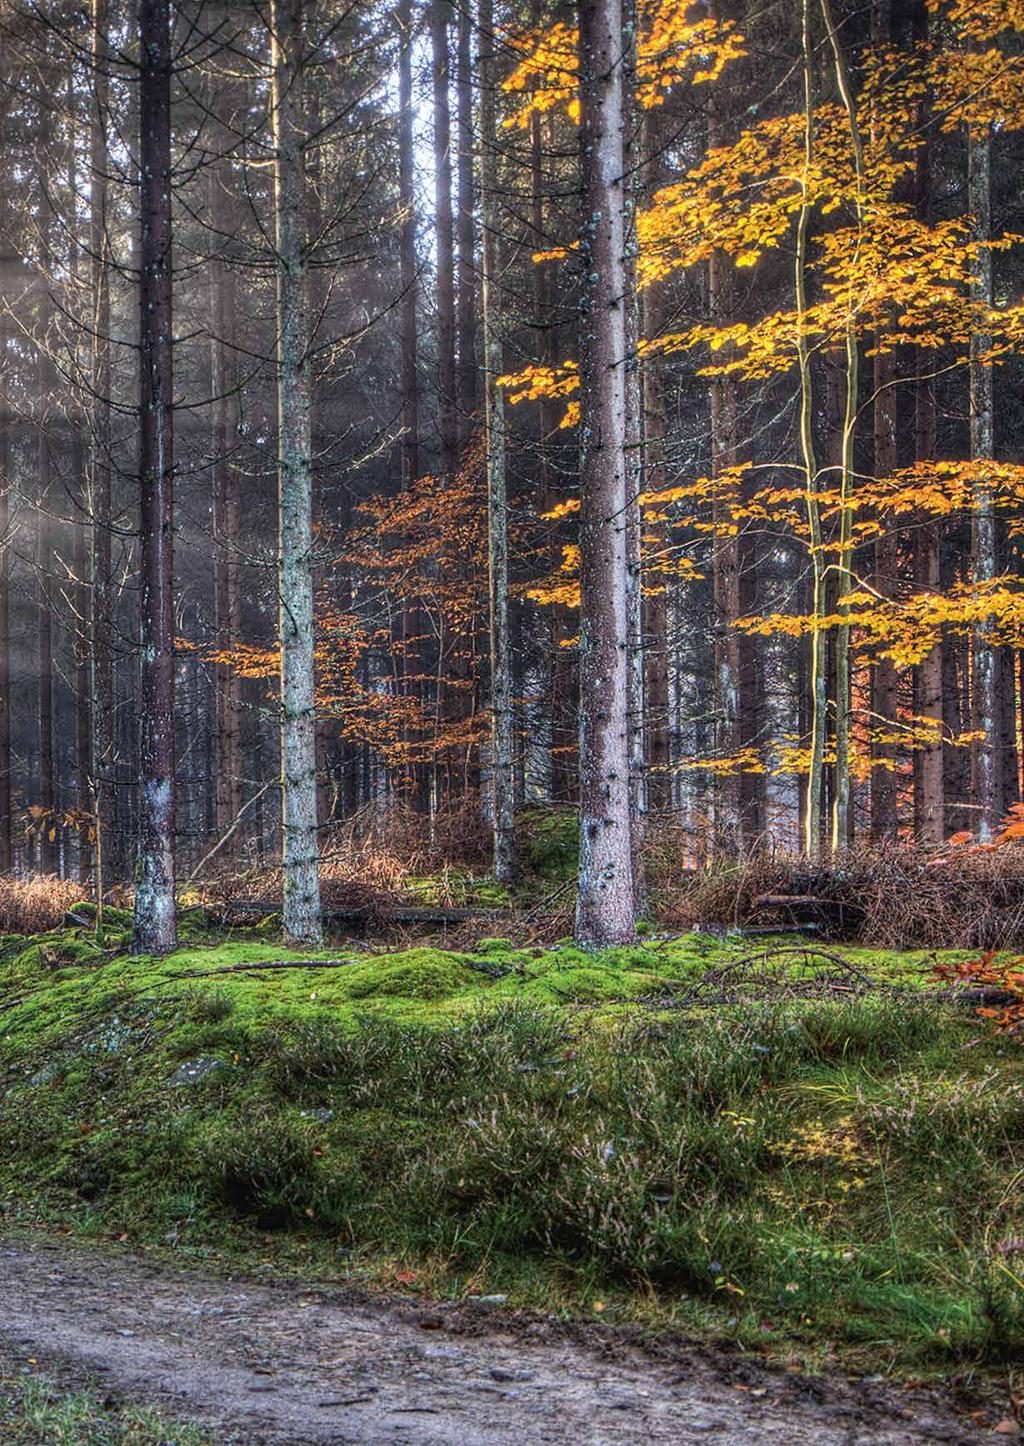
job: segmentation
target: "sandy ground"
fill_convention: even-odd
[[[888,1446],[912,1441],[980,1441],[939,1394],[841,1378],[811,1379],[764,1369],[743,1357],[676,1344],[644,1349],[631,1333],[523,1319],[486,1304],[437,1305],[371,1298],[329,1287],[228,1280],[183,1272],[126,1252],[84,1247],[55,1238],[0,1238],[0,1352],[13,1364],[31,1357],[75,1385],[90,1383],[200,1425],[235,1442],[262,1443],[475,1443],[688,1443],[694,1442]]]

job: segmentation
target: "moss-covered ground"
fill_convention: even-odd
[[[702,1331],[793,1358],[940,1368],[962,1358],[992,1361],[1019,1352],[1024,1324],[1024,1052],[927,988],[928,957],[841,948],[844,958],[884,986],[867,994],[799,1000],[769,990],[765,997],[694,1007],[687,992],[711,971],[761,945],[697,934],[589,956],[568,945],[543,950],[491,939],[470,953],[427,947],[300,956],[259,938],[203,939],[197,922],[190,945],[160,962],[120,952],[116,916],[98,945],[89,927],[0,944],[0,1217],[11,1223],[43,1223],[237,1264],[397,1283],[405,1291],[506,1296],[511,1304]],[[336,968],[264,967],[295,960]]]

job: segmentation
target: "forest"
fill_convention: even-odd
[[[1024,1434],[1024,1055],[1024,0],[0,0],[0,1436],[34,1442],[683,1440],[698,1417],[733,1440],[895,1442]],[[282,1331],[306,1374],[254,1406],[239,1370],[287,1376]],[[420,1328],[441,1331],[461,1365],[415,1368]],[[253,1338],[235,1334],[234,1278],[252,1281]],[[75,1330],[98,1313],[115,1345],[99,1356]],[[183,1383],[172,1395],[150,1368],[158,1341]],[[223,1339],[194,1315],[201,1290],[229,1322]],[[467,1405],[481,1371],[506,1414]],[[320,1334],[344,1362],[345,1388],[326,1372]]]

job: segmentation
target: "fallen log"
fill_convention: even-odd
[[[354,924],[374,922],[383,925],[408,925],[442,927],[488,917],[494,914],[495,910],[466,907],[418,906],[404,904],[390,905],[375,900],[360,904],[334,905],[326,904],[321,911],[324,922],[330,924]],[[219,921],[230,924],[232,915],[263,918],[281,913],[281,903],[269,900],[228,901],[220,907]]]

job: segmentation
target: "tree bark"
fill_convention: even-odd
[[[802,0],[802,62],[804,101],[804,157],[794,265],[794,285],[798,315],[798,359],[800,379],[800,409],[799,434],[810,552],[812,626],[808,675],[810,736],[805,806],[803,810],[803,843],[805,853],[812,859],[821,852],[822,795],[827,698],[824,634],[820,625],[826,609],[825,580],[820,509],[817,501],[818,471],[814,439],[814,398],[810,351],[803,322],[807,309],[807,266],[811,207],[808,195],[808,179],[813,161],[813,51],[810,18],[810,0]]]
[[[494,44],[492,0],[479,0],[480,51],[480,100],[479,105],[483,242],[483,318],[485,382],[485,416],[488,504],[492,774],[495,878],[506,886],[514,883],[516,875],[513,663],[510,631],[508,577],[508,517],[506,483],[504,399],[496,380],[504,372],[499,324],[499,294],[496,283],[501,219],[498,202],[498,141],[495,99],[498,81]]]
[[[442,477],[448,481],[454,480],[458,464],[458,430],[456,405],[455,304],[452,201],[450,100],[449,93],[449,40],[450,0],[430,0],[433,77],[436,279],[438,417],[441,453],[440,458]]]
[[[239,582],[240,488],[235,453],[238,446],[241,421],[240,380],[233,345],[237,332],[235,271],[223,254],[235,227],[230,188],[231,156],[223,155],[208,171],[209,210],[217,253],[210,260],[210,297],[212,324],[210,348],[212,408],[211,429],[215,642],[219,654],[231,653],[241,639],[241,600]],[[241,757],[241,685],[235,665],[219,660],[215,668],[214,828],[219,837],[227,834],[242,806]],[[220,143],[227,148],[230,144],[228,129],[220,128]]]
[[[133,947],[140,952],[161,954],[175,948],[175,794],[173,556],[173,403],[171,98],[172,50],[169,0],[138,0],[140,75],[140,354],[141,622],[141,742],[139,768],[140,845],[136,886]]]
[[[463,3],[459,8],[457,37],[458,197],[458,305],[457,320],[458,342],[457,399],[460,443],[464,446],[472,430],[477,403],[478,385],[476,294],[477,275],[475,220],[472,70],[472,15],[469,3]],[[481,35],[480,49],[489,42],[489,36]]]
[[[998,796],[996,651],[990,639],[991,622],[983,619],[976,628],[973,639],[973,727],[981,735],[974,745],[972,790],[981,841],[989,840],[999,820]],[[994,456],[993,374],[991,363],[982,360],[990,342],[983,328],[974,327],[971,337],[969,379],[970,445],[972,461],[990,461]],[[991,234],[990,138],[986,130],[977,128],[968,135],[968,202],[977,241],[987,241]],[[974,585],[989,583],[997,573],[995,516],[990,486],[982,479],[975,488],[972,528],[972,569]],[[982,249],[976,259],[971,291],[973,301],[981,308],[992,306],[992,254]]]
[[[943,755],[943,643],[942,636],[914,671],[914,714],[920,719],[928,720],[934,731],[914,752],[915,836],[926,846],[941,846],[945,837],[945,775]],[[931,371],[935,365],[930,352],[920,347],[917,352],[917,376],[914,392],[915,414],[915,461],[926,462],[936,456],[936,408]],[[941,590],[940,541],[938,522],[926,519],[921,522],[914,541],[915,586],[938,597]],[[925,138],[919,145],[915,175],[915,210],[921,221],[930,222],[932,214],[931,140],[927,139],[931,97],[926,95],[918,109],[918,130]],[[927,5],[921,0],[915,0],[911,21],[911,34],[915,43],[927,42],[929,25]]]
[[[584,280],[581,310],[580,363],[581,610],[580,615],[580,847],[576,937],[587,948],[631,942],[635,934],[630,786],[630,657],[627,419],[625,278],[626,216],[624,130],[627,118],[622,47],[623,14],[620,0],[584,0],[580,7],[579,54],[580,142],[582,182],[581,262]]]
[[[11,414],[8,402],[8,350],[9,340],[6,313],[0,308],[0,875],[10,874],[13,866],[12,772],[10,697],[11,680],[10,657],[10,511]]]
[[[93,0],[91,18],[92,104],[90,126],[90,248],[92,316],[92,338],[90,363],[91,423],[89,474],[91,538],[91,614],[90,618],[91,692],[91,768],[92,806],[96,831],[95,860],[97,896],[101,896],[111,881],[114,770],[113,663],[112,479],[110,451],[111,333],[108,202],[108,155],[107,0]]]
[[[874,471],[877,478],[892,476],[897,466],[897,404],[895,355],[890,351],[876,355],[874,362]],[[897,804],[896,749],[889,742],[873,742],[870,801],[872,839],[876,842],[890,842],[896,839],[898,829]],[[882,658],[874,664],[871,680],[871,730],[892,734],[896,726],[898,692],[896,667],[890,659]],[[883,599],[895,597],[899,563],[896,538],[890,531],[876,539],[874,551],[875,588]]]
[[[322,940],[317,818],[311,440],[311,399],[306,302],[306,264],[303,213],[304,148],[303,144],[304,0],[275,0],[271,10],[272,40],[277,298],[278,406],[279,597],[281,665],[281,785],[284,934],[292,942],[315,945]]]
[[[53,448],[51,430],[56,392],[56,371],[51,358],[53,311],[51,291],[54,269],[52,250],[53,224],[49,168],[53,135],[52,96],[40,95],[41,120],[36,146],[36,181],[40,199],[39,227],[41,251],[36,324],[39,330],[36,376],[37,458],[36,570],[38,586],[36,623],[37,643],[37,717],[38,783],[36,804],[40,810],[37,837],[39,870],[44,874],[54,873],[57,867],[55,808],[54,713],[54,606],[52,582],[54,543],[52,512],[55,504]],[[43,68],[43,79],[54,79],[48,67]]]
[[[419,391],[417,361],[417,340],[418,336],[416,238],[412,72],[413,18],[412,0],[400,0],[398,12],[399,44],[399,151],[400,279],[401,291],[400,324],[401,479],[404,487],[410,486],[419,474]]]

